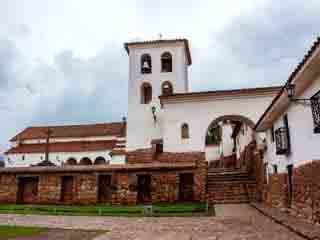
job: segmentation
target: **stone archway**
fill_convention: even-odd
[[[73,157],[69,158],[66,162],[66,165],[77,165],[77,160],[74,158]]]
[[[107,164],[107,162],[104,157],[100,156],[96,158],[94,162],[94,166],[95,165]]]
[[[209,161],[210,166],[216,168],[247,168],[248,163],[247,160],[248,156],[247,151],[249,145],[256,141],[254,128],[255,124],[252,120],[244,116],[238,115],[223,115],[213,120],[209,125],[206,132],[205,144],[206,160]],[[208,141],[212,138],[217,141]]]
[[[90,158],[86,157],[85,157],[81,159],[79,163],[79,165],[92,165],[92,162]]]

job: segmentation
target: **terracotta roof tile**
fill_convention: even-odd
[[[51,137],[54,138],[71,138],[86,137],[109,136],[125,136],[125,132],[126,124],[122,122],[117,122],[113,123],[92,124],[84,125],[72,125],[50,126],[28,127],[9,141],[23,140],[28,139],[41,139],[46,138],[46,132],[49,128],[52,132]]]
[[[79,142],[67,142],[51,143],[49,146],[49,151],[52,152],[85,152],[96,151],[111,150],[115,147],[116,143],[116,141],[83,141]],[[16,147],[13,147],[6,152],[4,153],[6,154],[25,153],[45,153],[46,144],[22,144]]]
[[[160,100],[171,99],[177,99],[193,97],[205,97],[209,96],[218,97],[228,96],[237,95],[242,95],[257,94],[261,93],[277,91],[281,90],[282,86],[270,86],[272,87],[267,87],[247,88],[238,89],[224,90],[206,91],[198,92],[178,93],[171,95],[165,95],[159,96]]]

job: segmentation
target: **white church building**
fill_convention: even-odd
[[[277,87],[267,87],[214,91],[196,92],[189,92],[188,69],[192,63],[191,54],[188,39],[174,39],[172,40],[160,40],[125,43],[125,48],[129,56],[128,111],[127,119],[117,123],[109,123],[86,125],[72,125],[29,127],[11,139],[12,146],[5,154],[7,167],[53,164],[60,166],[67,164],[126,164],[126,153],[137,151],[146,151],[155,145],[157,151],[174,153],[195,152],[205,153],[206,160],[211,161],[217,160],[223,157],[233,156],[235,160],[239,158],[246,145],[252,141],[263,142],[264,134],[257,134],[252,130],[259,119],[281,88]]]

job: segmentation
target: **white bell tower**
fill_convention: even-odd
[[[140,42],[135,42],[125,43],[125,48],[129,56],[129,73],[128,96],[127,140],[126,146],[128,151],[151,148],[151,140],[162,139],[162,120],[161,122],[162,114],[159,98],[160,95],[168,94],[183,93],[188,92],[188,68],[191,64],[191,58],[188,41],[185,39],[177,39],[173,40],[159,40]]]

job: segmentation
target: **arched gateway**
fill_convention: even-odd
[[[210,123],[208,127],[206,132],[205,145],[205,149],[206,159],[209,163],[211,167],[219,168],[242,168],[246,167],[247,162],[243,160],[247,150],[248,146],[256,141],[256,135],[254,129],[254,123],[250,118],[239,115],[224,115],[217,118]]]

